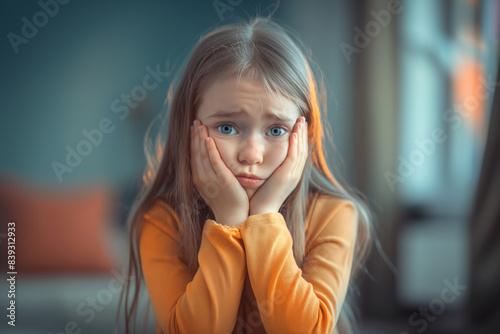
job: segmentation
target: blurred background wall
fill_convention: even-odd
[[[216,26],[274,10],[274,1],[224,1],[226,11],[217,10],[218,1],[59,1],[44,0],[2,3],[0,26],[4,37],[1,44],[0,155],[0,209],[3,214],[1,240],[6,246],[7,220],[17,220],[19,275],[19,327],[29,333],[62,331],[69,323],[89,333],[112,331],[123,267],[127,259],[123,222],[142,178],[145,160],[142,148],[144,134],[151,120],[161,110],[171,78],[200,36]],[[469,326],[468,300],[471,289],[470,240],[471,214],[487,138],[498,68],[498,1],[449,0],[363,1],[310,1],[290,0],[281,2],[273,17],[294,29],[312,53],[328,87],[328,119],[336,149],[330,152],[329,162],[348,183],[363,193],[377,214],[377,231],[380,241],[369,259],[368,271],[360,287],[359,302],[365,333],[456,333]],[[454,285],[456,294],[443,300],[443,290]],[[3,283],[0,300],[3,306],[8,304]],[[2,261],[6,261],[6,250],[2,249]],[[0,329],[11,329],[2,323]]]

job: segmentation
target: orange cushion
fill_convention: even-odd
[[[18,274],[72,273],[79,272],[109,272],[113,268],[117,267],[112,258],[112,248],[109,244],[111,238],[113,217],[112,206],[114,195],[110,187],[99,185],[91,186],[51,187],[31,184],[26,182],[4,180],[0,181],[0,213],[2,229],[1,233],[7,233],[7,222],[15,221],[15,234],[16,270]],[[2,253],[7,255],[7,234],[2,234]]]

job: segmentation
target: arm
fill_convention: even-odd
[[[236,227],[225,227],[210,219],[205,222],[200,249],[198,255],[199,268],[193,277],[189,277],[186,265],[181,262],[176,254],[179,241],[174,222],[170,219],[166,222],[161,223],[158,214],[146,214],[141,227],[139,248],[145,282],[157,320],[162,330],[169,333],[214,333],[231,332],[235,325],[243,286],[246,273],[246,263],[241,235]],[[165,214],[161,217],[169,217]]]
[[[348,288],[357,225],[354,205],[341,203],[332,210],[330,205],[328,214],[319,215],[323,220],[312,223],[316,226],[310,233],[307,257],[302,271],[297,265],[293,256],[292,239],[283,216],[279,213],[267,213],[250,216],[240,228],[246,251],[248,274],[257,302],[263,323],[268,333],[330,333],[335,326]]]

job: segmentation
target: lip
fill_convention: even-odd
[[[241,173],[235,176],[240,177],[244,177],[254,179],[260,180],[260,178],[255,175],[246,173]]]
[[[260,179],[247,177],[243,176],[236,176],[241,185],[249,187],[256,187],[261,185],[264,181],[265,180]]]

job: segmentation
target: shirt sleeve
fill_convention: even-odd
[[[246,262],[241,234],[237,228],[218,224],[213,220],[208,219],[204,225],[200,249],[198,255],[199,267],[194,277],[190,277],[186,266],[176,255],[179,242],[179,237],[170,219],[162,222],[151,215],[146,214],[143,219],[139,241],[139,249],[143,273],[149,296],[159,325],[164,333],[216,333],[231,332],[235,325],[246,273]]]
[[[295,261],[292,248],[293,241],[283,216],[279,213],[267,213],[250,216],[240,227],[246,253],[248,275],[253,289],[262,321],[267,333],[331,333],[335,327],[348,287],[357,226],[356,213],[354,206],[351,202],[347,201],[330,209],[327,214],[321,215],[323,221],[312,222],[316,226],[311,233],[303,270],[298,267]]]

